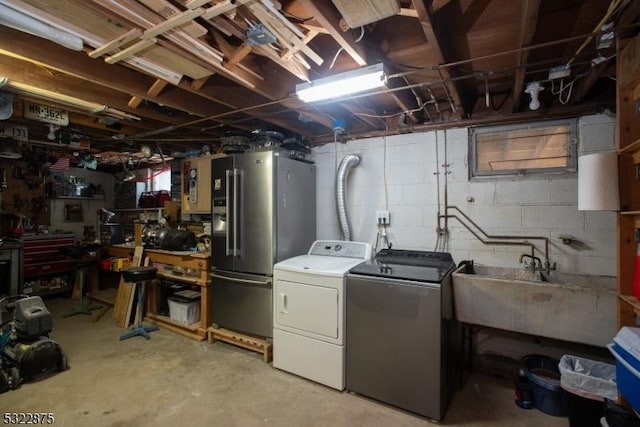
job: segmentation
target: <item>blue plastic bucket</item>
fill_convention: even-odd
[[[534,407],[545,413],[553,416],[564,417],[568,416],[568,396],[566,391],[560,386],[560,374],[558,366],[559,361],[550,357],[541,355],[530,355],[523,358],[525,365],[528,379],[532,387],[532,398]]]

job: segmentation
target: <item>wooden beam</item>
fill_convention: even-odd
[[[522,0],[518,40],[518,48],[528,47],[532,42],[536,29],[539,10],[541,0]],[[526,65],[528,61],[530,50],[521,50],[517,53],[516,66],[512,98],[512,112],[518,112],[520,101],[522,96],[526,71]]]
[[[253,45],[252,53],[268,58],[281,67],[299,79],[307,82],[309,78],[307,70],[302,67],[297,65],[294,61],[285,61],[281,60],[278,53],[274,50],[267,46]],[[210,21],[225,32],[226,32],[242,40],[246,40],[246,30],[249,26],[243,22],[225,20],[218,17]],[[218,32],[212,32],[214,38]],[[226,39],[224,42],[227,44]]]
[[[248,3],[254,0],[224,0],[224,1],[217,3],[211,7],[207,8],[203,18],[208,19],[227,13],[238,7]],[[187,3],[187,7],[192,8],[197,7],[198,2],[191,1]]]
[[[418,18],[418,14],[416,10],[412,8],[401,8],[399,13],[397,15],[409,17]]]
[[[305,36],[301,39],[302,43],[306,45],[307,44],[320,33],[314,30],[309,30]],[[285,60],[289,60],[293,57],[295,56],[295,52],[293,49],[289,49],[281,54],[281,58]]]
[[[142,35],[142,31],[138,28],[133,28],[120,36],[108,42],[88,53],[91,58],[97,58],[105,54],[117,49],[134,40],[138,38]]]
[[[147,39],[152,38],[178,27],[202,15],[206,11],[200,7],[196,9],[183,11],[182,13],[175,14],[162,22],[144,31],[142,38]]]
[[[291,49],[292,46],[301,51],[319,66],[325,60],[308,46],[302,42],[301,38],[297,35],[279,19],[272,14],[265,6],[260,3],[249,3],[244,5],[281,41],[281,43]]]
[[[183,113],[182,118],[178,116],[169,116],[148,108],[132,110],[128,105],[131,94],[117,92],[110,88],[59,73],[52,74],[47,70],[29,63],[8,57],[2,57],[2,73],[11,81],[21,83],[83,100],[121,110],[143,118],[154,120],[163,123],[170,123],[175,124],[181,122],[183,117],[189,117]],[[52,100],[45,102],[54,105],[66,105]],[[32,97],[37,100],[37,95]],[[214,110],[209,108],[208,112]],[[78,109],[80,111],[87,111]]]
[[[301,26],[301,27],[309,31],[313,31],[317,33],[330,35],[330,31],[326,28],[318,25],[315,25],[304,23],[299,25]]]
[[[573,95],[571,102],[574,103],[581,101],[588,93],[594,85],[611,65],[609,61],[604,62],[593,66],[588,70],[588,74],[577,82],[577,87],[574,88]]]
[[[342,32],[339,22],[341,17],[338,11],[333,7],[331,2],[325,1],[301,0],[299,1],[315,19],[319,23],[323,26],[336,41],[345,51],[359,66],[363,66],[367,65],[366,57],[363,46],[356,43],[352,32]]]
[[[423,0],[412,0],[413,7],[417,11],[419,21],[422,27],[423,31],[438,65],[443,64],[447,62],[446,57],[443,51],[443,43],[445,38],[439,35],[434,27],[430,13],[426,8]],[[457,83],[449,81],[445,83],[449,98],[451,98],[456,111],[453,113],[461,118],[465,118],[466,114],[462,100],[461,89]],[[447,68],[442,68],[441,73],[444,80],[450,79],[453,73]]]
[[[166,87],[168,83],[166,81],[159,79],[157,79],[151,86],[147,91],[147,95],[151,97],[155,97],[159,95],[162,90]]]
[[[58,45],[21,32],[0,26],[0,55],[35,64],[40,69],[57,71],[54,75],[63,74],[125,94],[128,100],[131,96],[137,96],[149,99],[147,90],[156,80],[129,68],[116,65],[109,65],[102,61],[97,61],[90,58],[83,53],[70,50]],[[169,96],[163,94],[151,99],[157,103],[192,114],[200,116],[208,115],[211,111],[215,111],[215,107],[210,101],[192,97],[185,93],[174,93]]]
[[[201,89],[209,78],[211,76],[207,76],[202,78],[193,80],[190,84],[190,86],[193,90],[198,91]]]
[[[154,38],[153,39],[141,40],[130,46],[122,50],[115,54],[105,58],[105,62],[109,64],[113,64],[120,61],[131,57],[152,46],[156,44],[158,40]]]
[[[45,70],[50,74],[59,78],[61,74],[77,78],[75,88],[82,87],[82,81],[102,86],[112,91],[122,92],[125,101],[121,102],[125,108],[131,108],[125,105],[132,95],[144,99],[148,99],[165,106],[202,117],[224,112],[229,109],[242,108],[266,102],[265,98],[257,93],[231,85],[226,85],[201,91],[201,87],[192,88],[189,81],[180,81],[177,87],[166,88],[159,96],[150,97],[146,91],[156,80],[130,68],[119,65],[109,65],[104,62],[92,59],[82,52],[76,52],[40,38],[5,27],[0,26],[0,56],[4,65],[5,58],[29,62],[37,66],[38,72]],[[308,134],[308,127],[303,124],[287,126],[287,122],[276,117],[266,117],[262,120],[303,135]],[[313,119],[331,129],[331,123],[326,117],[319,115]],[[290,104],[290,108],[299,110],[301,106],[299,102]],[[156,113],[155,118],[163,118],[167,122],[167,116]],[[205,78],[193,82],[203,85]],[[246,91],[245,95],[238,96],[239,90]],[[139,110],[134,110],[133,114],[142,115]],[[253,115],[251,111],[245,114]]]
[[[166,0],[139,0],[140,2],[166,19],[170,18],[177,14],[181,13],[181,10]],[[196,22],[189,22],[181,28],[188,34],[193,37],[200,37],[204,36],[209,32],[206,28]]]
[[[432,13],[436,12],[440,9],[448,4],[452,0],[431,0],[431,9]]]
[[[142,97],[134,96],[129,100],[128,105],[130,108],[135,109],[140,105],[143,100],[143,98]]]
[[[229,58],[225,61],[224,66],[229,69],[233,69],[243,59],[252,51],[252,46],[245,42],[237,48]]]

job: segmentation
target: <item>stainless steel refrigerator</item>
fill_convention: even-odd
[[[274,263],[288,258],[306,253],[316,237],[315,165],[309,162],[289,158],[286,152],[275,149],[238,154],[212,160],[212,200],[211,315],[214,326],[265,337],[272,337],[272,279]]]

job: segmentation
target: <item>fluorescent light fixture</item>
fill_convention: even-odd
[[[313,102],[328,99],[338,98],[347,95],[381,87],[386,83],[386,77],[382,63],[355,70],[300,84],[296,86],[296,93],[299,98],[306,102]]]
[[[11,81],[5,77],[0,77],[0,86],[11,92],[20,94],[24,96],[45,100],[56,104],[60,104],[94,114],[101,114],[119,119],[140,120],[140,117],[135,116],[120,110],[109,107],[105,105],[80,99],[75,97],[66,95],[18,82]]]
[[[83,40],[80,38],[67,32],[57,29],[39,20],[5,5],[0,3],[0,24],[52,41],[72,50],[80,51],[83,47]]]

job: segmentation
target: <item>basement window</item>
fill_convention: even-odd
[[[567,173],[576,171],[577,155],[577,119],[542,122],[541,123],[477,128],[470,129],[469,147],[470,161],[470,177],[535,174],[546,173]]]

